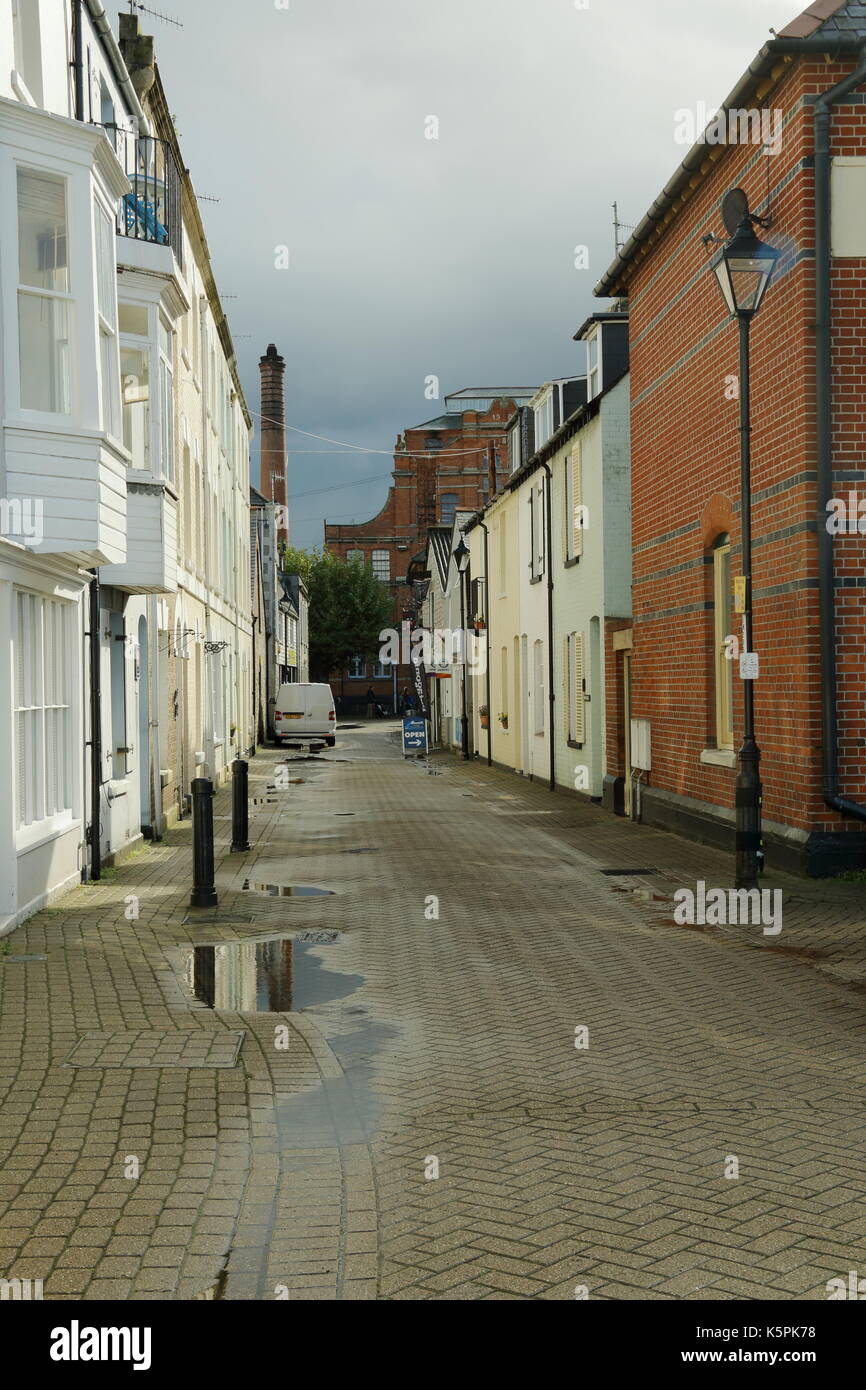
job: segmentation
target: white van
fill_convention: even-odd
[[[278,742],[297,741],[307,743],[323,742],[330,747],[335,747],[336,719],[334,698],[329,684],[285,683],[280,686],[274,707],[274,727],[275,737]]]

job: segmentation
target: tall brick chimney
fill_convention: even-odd
[[[279,540],[288,540],[287,466],[283,375],[285,370],[284,358],[278,354],[275,344],[269,344],[265,355],[260,358],[261,398],[260,493],[282,508],[278,521],[277,532]]]

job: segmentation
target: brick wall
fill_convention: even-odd
[[[701,238],[706,232],[724,236],[718,205],[728,188],[743,186],[753,211],[764,211],[769,172],[773,226],[760,234],[785,253],[752,330],[754,644],[762,660],[756,689],[756,722],[765,791],[764,818],[807,831],[859,828],[825,808],[821,787],[820,661],[816,522],[814,379],[813,94],[825,91],[851,69],[849,65],[800,60],[788,64],[779,83],[762,94],[760,105],[786,113],[781,152],[769,158],[752,145],[716,147],[691,193],[650,251],[628,271],[631,350],[634,652],[633,659],[633,715],[652,721],[653,786],[725,808],[734,806],[734,771],[702,764],[699,756],[714,736],[712,544],[724,530],[732,536],[732,574],[740,573],[739,402],[726,396],[726,380],[739,374],[738,328],[727,314]],[[833,262],[835,491],[856,477],[864,497],[863,428],[866,417],[866,264],[863,259]],[[842,788],[847,797],[866,802],[864,683],[864,540],[855,536],[835,541],[839,635],[838,669]],[[857,95],[833,110],[832,154],[866,154],[866,103]],[[734,745],[742,732],[742,687],[734,669]]]

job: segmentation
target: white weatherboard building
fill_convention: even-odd
[[[472,680],[473,748],[485,756],[489,745],[491,760],[535,780],[548,781],[595,799],[622,797],[622,790],[606,785],[606,703],[628,705],[608,685],[605,673],[631,610],[629,387],[627,371],[627,313],[616,310],[591,316],[575,336],[587,345],[587,378],[545,383],[529,404],[529,431],[524,411],[514,417],[508,449],[514,467],[509,481],[479,516],[465,524],[472,576],[480,581],[490,650],[489,677]],[[486,727],[478,713],[490,697]]]
[[[0,441],[0,641],[10,656],[0,694],[0,772],[9,791],[0,808],[0,933],[57,894],[184,811],[191,778],[225,776],[230,760],[253,745],[248,478],[251,427],[192,189],[153,63],[151,43],[125,15],[116,41],[99,0],[0,0],[0,389],[3,405]]]

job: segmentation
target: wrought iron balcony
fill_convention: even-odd
[[[121,198],[117,219],[117,235],[172,247],[178,264],[182,264],[181,188],[178,167],[169,142],[153,137],[144,137],[115,125],[107,125],[105,129],[132,186],[131,191]]]

